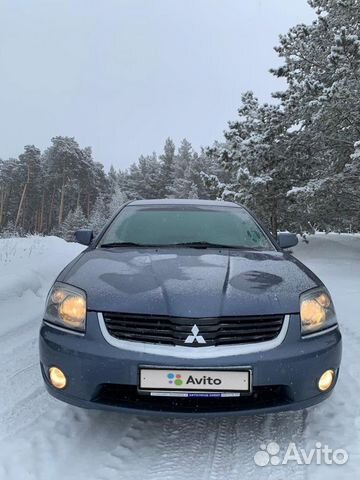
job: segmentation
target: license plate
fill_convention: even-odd
[[[142,367],[140,370],[140,378],[139,389],[144,391],[153,392],[159,391],[168,392],[184,391],[191,392],[238,392],[249,393],[251,389],[251,372],[249,369],[219,370],[209,370],[169,368],[164,369],[156,368],[146,368]]]

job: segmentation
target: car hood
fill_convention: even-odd
[[[104,312],[115,312],[166,315],[197,318],[204,317],[246,315],[257,315],[295,313],[299,312],[299,294],[320,284],[320,280],[302,264],[289,254],[281,252],[265,252],[206,249],[202,250],[185,248],[181,249],[140,249],[118,248],[109,250],[96,249],[85,251],[60,274],[57,280],[79,287],[87,292],[88,310]]]

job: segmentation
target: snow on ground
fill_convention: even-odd
[[[13,329],[29,322],[29,315],[34,314],[32,318],[37,319],[39,313],[44,307],[44,298],[57,275],[63,267],[85,248],[76,243],[67,243],[57,237],[48,237],[34,236],[29,238],[20,238],[0,239],[0,334]]]
[[[360,309],[360,237],[334,234],[312,237],[309,244],[301,242],[293,253],[316,272],[328,286],[333,296],[344,338],[344,350],[341,376],[333,396],[323,404],[303,412],[220,418],[162,418],[83,410],[61,403],[48,396],[43,387],[38,365],[37,336],[47,291],[59,271],[83,249],[79,245],[67,243],[55,237],[0,240],[0,480],[115,479],[147,480],[196,478],[201,479],[282,479],[287,477],[302,478],[353,479],[360,469],[360,408],[358,399],[360,394],[358,355],[360,336],[358,313]],[[318,442],[333,449],[345,448],[351,457],[346,465],[319,465],[299,466],[293,462],[285,466],[255,466],[254,456],[262,443],[276,442],[281,446],[281,455],[291,441],[308,452]]]

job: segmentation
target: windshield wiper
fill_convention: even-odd
[[[117,242],[105,243],[99,246],[102,248],[106,248],[129,247],[157,248],[165,248],[184,247],[204,249],[209,248],[233,249],[244,250],[258,250],[252,247],[238,246],[227,245],[214,243],[203,241],[198,241],[196,242],[183,242],[167,244],[141,244],[133,242]]]
[[[200,241],[196,242],[187,242],[177,243],[173,245],[176,246],[180,246],[196,248],[209,248],[238,249],[249,250],[253,250],[255,249],[251,247],[237,246],[220,244],[203,241]]]
[[[149,245],[140,244],[133,242],[113,242],[109,243],[105,243],[100,245],[100,248],[107,248],[126,247],[148,247]]]

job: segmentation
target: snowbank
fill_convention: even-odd
[[[26,238],[18,238],[0,239],[0,335],[4,332],[29,321],[28,311],[40,314],[43,308],[45,296],[57,275],[66,264],[85,248],[75,243],[68,243],[57,237],[30,236]]]

